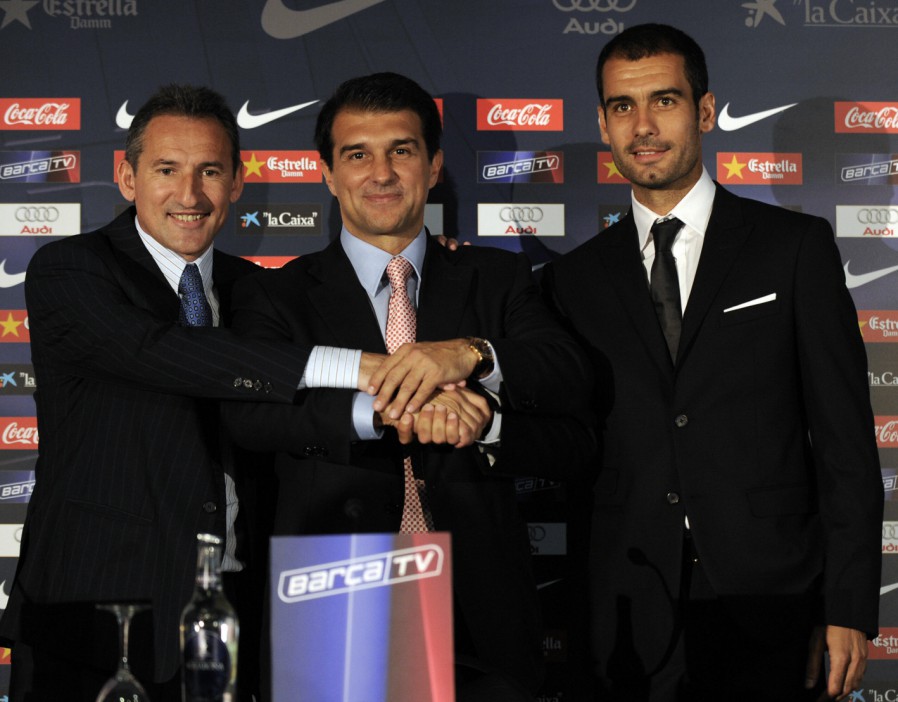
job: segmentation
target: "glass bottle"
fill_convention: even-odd
[[[235,611],[224,595],[221,574],[223,539],[215,535],[202,533],[197,535],[198,548],[195,592],[181,615],[180,632],[182,663],[182,692],[184,702],[235,702],[239,627]]]

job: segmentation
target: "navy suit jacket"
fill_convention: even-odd
[[[531,279],[529,261],[523,256],[493,249],[463,247],[454,253],[428,240],[417,311],[418,341],[477,336],[490,339],[500,360],[504,378],[502,390],[502,444],[494,466],[476,447],[416,446],[412,449],[428,486],[428,497],[437,530],[451,532],[456,616],[462,620],[480,661],[510,675],[535,690],[541,672],[540,628],[527,531],[517,508],[513,475],[542,475],[561,479],[582,474],[594,446],[584,415],[592,374],[579,348],[551,317]],[[226,405],[225,416],[235,439],[249,447],[278,449],[279,502],[275,518],[277,534],[396,532],[399,528],[403,497],[402,450],[393,432],[376,441],[353,441],[351,415],[352,390],[305,390],[294,407]],[[249,279],[235,290],[235,330],[260,338],[355,348],[385,354],[384,338],[368,298],[338,240],[325,250],[293,261],[272,275]]]
[[[547,267],[544,282],[554,304],[588,351],[598,371],[595,402],[601,416],[602,459],[595,487],[591,546],[594,643],[601,667],[625,637],[650,670],[659,663],[673,634],[676,593],[679,589],[684,517],[688,515],[693,540],[713,590],[721,597],[774,597],[820,593],[823,622],[876,633],[881,551],[882,486],[867,385],[865,352],[831,228],[825,220],[734,196],[718,186],[696,276],[685,310],[676,367],[672,363],[652,305],[632,214]]]

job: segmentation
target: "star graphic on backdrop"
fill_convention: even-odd
[[[604,164],[608,171],[606,177],[610,178],[616,176],[622,178],[623,177],[616,164],[613,160],[610,160]]]
[[[244,177],[248,177],[254,174],[262,178],[261,169],[264,162],[257,160],[254,152],[252,152],[250,161],[244,161],[243,164],[247,169]]]
[[[27,13],[35,6],[39,4],[39,0],[0,0],[0,7],[5,13],[0,29],[3,29],[14,21],[18,21],[30,30],[31,26]]]
[[[5,321],[0,320],[0,325],[3,329],[2,336],[12,334],[17,337],[19,336],[18,327],[24,323],[14,319],[11,311]]]
[[[728,172],[726,177],[728,179],[736,177],[743,179],[742,170],[748,164],[738,162],[735,153],[730,163],[723,163]]]

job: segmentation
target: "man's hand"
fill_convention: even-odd
[[[380,366],[387,357],[387,355],[368,352],[363,352],[361,355],[357,389],[364,392],[368,390],[371,384],[370,380],[372,375]]]
[[[400,443],[407,444],[416,439],[421,443],[448,444],[458,448],[469,446],[478,440],[493,416],[486,399],[465,387],[451,390],[439,390],[430,397],[419,412],[413,414],[405,413],[398,419],[393,419],[385,412],[379,413],[384,425],[393,426],[398,434]]]
[[[392,420],[397,420],[406,412],[412,414],[418,412],[435,390],[443,386],[460,384],[473,372],[478,359],[464,338],[437,342],[419,342],[403,345],[383,361],[379,368],[370,375],[367,391],[370,395],[378,395],[373,405],[375,411],[384,413]]]
[[[447,237],[444,235],[439,235],[435,238],[439,244],[447,248],[451,251],[457,250],[459,246],[459,243],[456,239]],[[471,246],[470,242],[464,242],[463,245],[466,246]]]
[[[822,671],[824,650],[828,650],[830,659],[830,668],[825,692],[819,700],[844,699],[854,690],[860,688],[866,667],[867,651],[867,636],[861,631],[844,627],[829,625],[825,627],[816,627],[813,632],[809,646],[809,653],[806,676],[806,688],[812,688]]]

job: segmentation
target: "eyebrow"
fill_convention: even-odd
[[[157,166],[179,165],[182,163],[174,159],[159,158],[152,161],[150,165]],[[212,167],[223,169],[225,165],[221,162],[217,161],[208,161],[198,164],[198,168],[201,170]]]
[[[419,140],[413,136],[412,136],[402,138],[393,140],[390,144],[390,149],[405,145],[419,145]],[[366,142],[358,142],[360,143],[346,145],[340,148],[339,153],[342,154],[348,152],[366,148]]]
[[[665,96],[672,96],[683,97],[684,93],[681,89],[673,87],[652,91],[649,98],[657,98]],[[613,96],[606,98],[605,103],[609,104],[617,102],[634,101],[632,97],[628,95],[621,95],[619,96]]]

